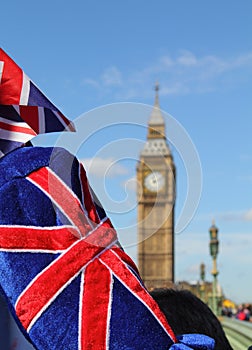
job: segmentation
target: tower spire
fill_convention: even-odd
[[[166,140],[165,125],[165,121],[160,108],[159,101],[159,84],[160,83],[156,82],[155,87],[155,100],[153,108],[151,112],[150,117],[148,123],[148,128],[147,141],[142,152],[141,151],[141,156],[150,156],[163,155],[171,156],[170,150]]]
[[[149,125],[164,125],[164,120],[161,111],[159,101],[159,84],[157,81],[155,84],[155,100],[152,112],[151,113],[149,121]]]
[[[160,110],[159,99],[159,92],[158,94],[159,90],[159,83],[160,82],[156,81],[155,86],[155,93],[156,91],[155,96],[155,100],[154,107],[159,108]]]

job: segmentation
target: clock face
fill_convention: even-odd
[[[155,171],[146,176],[145,181],[144,179],[144,184],[147,189],[152,192],[157,192],[161,190],[164,187],[165,183],[165,179],[163,175],[160,173],[161,172]]]

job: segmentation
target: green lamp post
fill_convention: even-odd
[[[212,292],[212,307],[213,311],[217,316],[218,312],[218,305],[217,284],[217,277],[218,273],[217,266],[217,258],[219,246],[218,235],[218,230],[213,221],[213,223],[209,230],[210,236],[210,241],[209,245],[210,249],[210,254],[212,258],[213,262],[213,268],[211,273],[213,277]]]
[[[202,263],[200,265],[200,298],[204,303],[205,301],[205,265],[206,264]]]

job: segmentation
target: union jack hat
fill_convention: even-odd
[[[17,64],[0,48],[0,157],[30,140],[38,134],[62,131],[75,131],[73,123],[68,120],[58,109],[38,88]]]
[[[95,200],[95,196],[89,185],[84,168],[70,153],[61,148],[21,147],[0,159],[0,286],[8,300],[9,306],[19,326],[36,350],[197,350],[214,350],[214,341],[207,336],[194,334],[190,335],[175,336],[165,316],[144,286],[135,264],[120,247],[116,232],[101,205]]]
[[[116,232],[90,187],[83,166],[65,150],[60,148],[18,147],[40,133],[68,130],[74,131],[73,125],[41,92],[4,51],[0,48],[0,149],[3,155],[15,148],[19,148],[0,159],[0,291],[7,299],[11,311],[23,333],[37,350],[165,350],[214,349],[214,341],[209,337],[195,334],[176,337],[164,315],[145,287],[135,265],[128,255],[121,249]]]

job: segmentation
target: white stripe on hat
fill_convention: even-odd
[[[20,105],[28,105],[29,96],[30,90],[30,80],[28,76],[23,72],[23,80],[21,92],[20,99]]]
[[[2,74],[3,72],[4,62],[2,61],[0,61],[0,84],[1,82]]]

